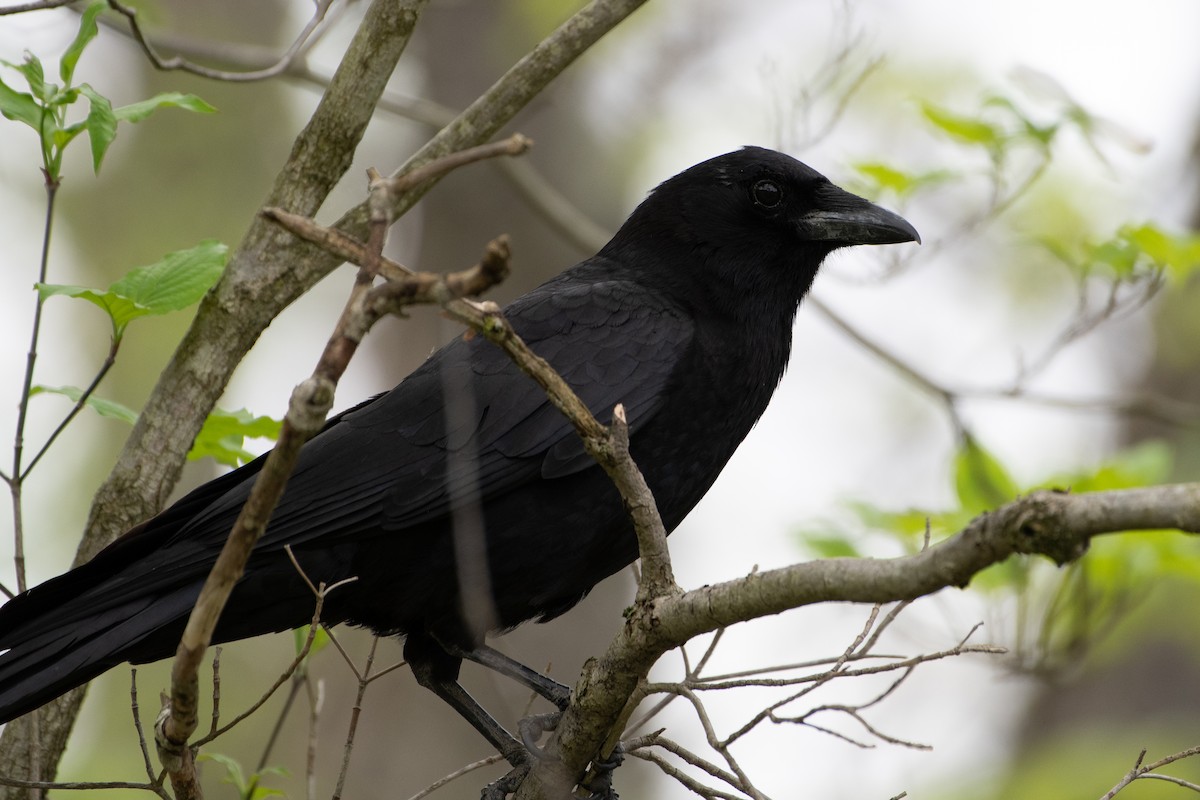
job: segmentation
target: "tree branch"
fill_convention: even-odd
[[[876,603],[910,600],[950,586],[965,587],[977,572],[1014,554],[1041,554],[1061,564],[1080,558],[1093,536],[1124,531],[1170,529],[1200,534],[1200,483],[1079,494],[1039,491],[977,518],[962,532],[917,554],[891,559],[837,558],[799,564],[636,604],[630,610],[624,627],[601,657],[588,660],[568,707],[547,749],[561,759],[537,764],[517,795],[519,799],[549,796],[551,787],[570,785],[606,741],[620,732],[619,724],[650,667],[665,653],[697,636],[738,623],[811,604],[834,601]]]
[[[508,251],[504,240],[492,243],[482,264],[455,276],[445,278],[431,274],[407,276],[374,288],[370,262],[379,260],[390,218],[374,219],[367,256],[342,314],[311,377],[295,388],[276,445],[270,452],[189,616],[173,665],[170,698],[155,726],[159,755],[179,800],[202,797],[188,740],[196,728],[199,693],[198,668],[225,605],[286,486],[304,443],[321,429],[333,401],[335,388],[366,333],[379,318],[415,303],[430,302],[448,303],[463,293],[479,293],[507,275]],[[470,161],[464,158],[446,157],[447,170]],[[380,191],[379,181],[373,181],[372,191]]]

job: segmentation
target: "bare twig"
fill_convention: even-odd
[[[220,700],[221,696],[220,687],[220,657],[222,652],[220,647],[215,647],[212,664],[212,714],[211,714],[209,735],[212,735],[218,728],[220,716]]]
[[[1170,755],[1148,765],[1143,763],[1147,752],[1144,748],[1135,760],[1135,764],[1117,784],[1100,798],[1100,800],[1110,800],[1130,784],[1139,779],[1153,778],[1166,779],[1181,785],[1195,789],[1192,785],[1177,779],[1151,773],[1174,762],[1200,755],[1200,745]]]
[[[483,759],[470,763],[439,779],[410,797],[408,800],[421,800],[456,779],[479,769],[504,761],[504,757],[498,753]]]
[[[36,0],[35,2],[31,2],[0,8],[0,16],[57,8],[76,2],[78,0]]]
[[[137,669],[131,667],[130,671],[131,683],[131,707],[133,722],[138,739],[140,751],[142,755],[147,776],[151,785],[156,786],[156,793],[165,800],[173,800],[162,786],[162,776],[156,773],[152,764],[140,716],[137,685]]]
[[[800,691],[770,705],[755,715],[746,723],[723,740],[721,744],[726,748],[759,725],[763,720],[770,719],[775,720],[775,712],[780,708],[814,691],[840,674],[848,661],[867,638],[880,610],[880,604],[875,604],[872,608],[865,624],[850,646],[843,651],[830,670],[818,676]]]
[[[473,163],[502,156],[517,156],[526,153],[534,142],[527,137],[517,133],[501,141],[477,146],[458,151],[385,179],[386,189],[391,193],[393,205],[398,196],[428,181],[434,180],[457,168]]]
[[[354,706],[352,707],[350,720],[343,751],[343,758],[335,789],[332,796],[333,800],[341,800],[345,780],[347,776],[358,723],[361,714],[364,696],[370,681],[373,662],[379,640],[379,636],[374,636],[364,667],[360,675]]]
[[[1139,776],[1139,779],[1146,780],[1152,779],[1155,780],[1160,780],[1174,784],[1178,786],[1192,790],[1193,792],[1200,793],[1200,785],[1177,777],[1147,772]]]
[[[674,779],[691,792],[706,800],[744,800],[745,795],[737,795],[705,785],[652,751],[646,750],[636,750],[629,753],[632,756],[653,763],[665,774]]]
[[[874,737],[887,743],[922,750],[931,750],[930,746],[906,740],[883,733],[868,722],[861,712],[880,703],[894,692],[912,674],[915,667],[910,665],[880,693],[873,698],[857,705],[841,704],[828,704],[815,707],[800,715],[791,717],[780,716],[773,711],[768,716],[773,723],[796,723],[815,728],[834,735],[865,748],[871,746],[856,741],[850,737],[816,725],[811,722],[811,717],[819,713],[828,711],[839,712],[853,719]]]
[[[69,412],[47,438],[38,451],[22,471],[22,478],[28,475],[70,423],[86,405],[87,401],[115,363],[115,359],[120,345],[120,339],[114,338],[111,342],[108,354],[90,383],[83,391]]]
[[[679,648],[685,664],[685,673],[683,682],[690,685],[701,680],[700,674],[707,665],[724,635],[726,629],[722,628],[717,630],[697,665],[694,669],[689,666],[685,647]],[[628,732],[637,732],[651,721],[676,699],[676,695],[669,693],[659,701],[635,722],[630,723],[627,729]],[[644,693],[649,694],[652,690],[647,686]]]
[[[108,0],[109,6],[127,19],[131,34],[155,68],[164,71],[179,70],[210,79],[231,82],[246,82],[263,80],[275,77],[287,71],[298,56],[318,39],[317,32],[334,0],[315,0],[313,15],[284,54],[273,64],[261,69],[243,72],[233,72],[206,67],[180,57],[162,58],[141,29],[136,10],[116,0]]]
[[[0,785],[19,788],[42,790],[69,791],[89,791],[118,789],[147,791],[169,798],[169,795],[164,795],[163,787],[153,784],[118,781],[94,782],[62,782],[21,780],[0,775]]]
[[[658,736],[653,744],[677,756],[693,766],[726,783],[737,788],[740,782],[734,774],[725,770],[688,750],[678,743],[664,736]]]
[[[970,654],[993,655],[1004,655],[1009,651],[1005,648],[993,645],[960,645],[952,648],[890,661],[879,665],[850,669],[843,669],[790,678],[736,678],[725,680],[707,678],[687,684],[689,688],[699,691],[719,691],[737,688],[752,687],[762,688],[791,686],[808,683],[827,682],[832,679],[848,678],[881,674],[909,668],[924,663]],[[752,675],[780,670],[788,667],[766,667],[754,670],[748,670],[741,674]],[[660,692],[673,685],[655,683],[647,686],[647,693]]]
[[[317,742],[318,721],[324,702],[324,690],[325,684],[323,680],[317,680],[315,685],[310,681],[305,682],[308,692],[310,708],[309,719],[309,732],[306,751],[306,794],[307,800],[316,800],[317,793],[316,776],[316,767],[318,751]]]

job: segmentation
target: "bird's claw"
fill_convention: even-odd
[[[541,748],[538,741],[544,733],[555,730],[562,716],[562,712],[551,712],[549,713],[529,716],[522,719],[518,722],[518,729],[522,743],[531,756],[540,761],[546,761],[552,757]]]
[[[618,795],[612,784],[613,772],[624,762],[624,754],[622,746],[619,742],[605,759],[597,758],[592,760],[592,768],[595,775],[582,786],[591,793],[587,800],[619,800]]]
[[[524,717],[518,724],[522,741],[528,753],[528,760],[522,764],[517,764],[503,777],[486,786],[481,793],[481,800],[505,800],[518,789],[536,762],[551,760],[555,758],[537,744],[537,739],[544,733],[555,729],[561,717],[559,712]],[[591,766],[592,777],[579,785],[588,792],[587,800],[620,800],[612,784],[613,771],[624,762],[624,752],[619,742],[607,757],[593,759]],[[571,798],[578,796],[571,793]]]

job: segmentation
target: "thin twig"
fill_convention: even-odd
[[[137,685],[137,672],[136,668],[131,667],[131,708],[134,725],[147,776],[151,784],[158,788],[156,793],[165,800],[172,800],[170,796],[161,785],[162,775],[156,773],[152,764],[140,716]]]
[[[321,24],[334,0],[315,0],[313,15],[284,54],[273,64],[265,68],[246,72],[232,72],[210,68],[180,57],[162,58],[141,29],[136,10],[116,0],[108,0],[109,6],[127,19],[131,34],[155,68],[162,71],[178,70],[210,79],[231,82],[247,82],[263,80],[278,76],[290,68],[294,59],[305,49]]]
[[[22,4],[0,8],[0,16],[57,8],[78,1],[76,0],[36,0],[33,2],[29,2]]]
[[[684,760],[684,761],[735,788],[740,788],[738,779],[734,774],[723,769],[709,761],[688,750],[678,743],[666,737],[660,736],[655,739],[654,745],[660,747]]]
[[[361,714],[365,693],[370,681],[371,670],[380,636],[374,636],[359,682],[354,705],[352,708],[349,725],[343,750],[343,758],[332,800],[338,800],[342,797],[345,780],[347,776],[356,733],[357,727]]]
[[[219,723],[220,713],[220,702],[221,696],[220,685],[220,659],[222,648],[215,647],[212,663],[212,710],[209,734],[212,735],[217,729]]]
[[[154,784],[147,784],[132,782],[115,781],[101,782],[62,782],[21,780],[0,775],[0,785],[21,788],[26,788],[40,790],[85,791],[119,789],[130,789],[147,791],[163,796],[164,791],[162,787]]]
[[[324,704],[324,696],[325,684],[323,680],[317,680],[314,685],[312,681],[306,681],[309,701],[309,733],[306,752],[306,794],[307,800],[316,800],[317,789],[316,778],[316,769],[318,752],[317,741],[318,727],[317,723]]]
[[[214,730],[210,730],[209,734],[193,743],[193,747],[200,747],[222,735],[249,717],[265,704],[284,683],[288,681],[305,660],[310,652],[320,622],[319,620],[324,600],[330,590],[345,582],[341,582],[333,587],[329,587],[323,592],[318,593],[309,632],[302,647],[289,665],[266,691],[248,708],[224,726]]]
[[[483,759],[470,763],[448,774],[411,796],[408,800],[421,800],[447,784],[471,772],[503,761],[504,757],[499,754],[494,754]]]
[[[121,340],[117,337],[110,340],[110,348],[108,354],[90,383],[83,391],[78,399],[68,413],[49,436],[27,466],[23,469],[22,477],[28,476],[33,469],[50,448],[59,436],[86,405],[87,401],[113,366],[119,349]]]
[[[1100,800],[1110,800],[1131,783],[1138,779],[1155,778],[1168,780],[1190,788],[1194,787],[1178,780],[1165,776],[1149,774],[1156,770],[1180,760],[1200,755],[1200,746],[1195,746],[1170,755],[1148,765],[1143,764],[1147,752],[1145,749],[1141,750],[1134,765],[1116,785],[1100,798]]]
[[[685,772],[679,769],[654,752],[645,750],[630,752],[631,756],[653,763],[665,774],[674,779],[691,792],[706,800],[744,800],[745,795],[735,795],[703,784]]]

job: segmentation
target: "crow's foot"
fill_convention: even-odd
[[[604,759],[597,758],[592,761],[592,769],[595,775],[582,786],[590,793],[588,800],[618,800],[618,795],[612,784],[613,772],[624,762],[624,755],[622,747],[619,742],[609,756]]]
[[[486,786],[481,793],[481,800],[506,800],[510,794],[514,793],[528,774],[531,766],[527,764],[516,767],[501,778]]]
[[[551,758],[539,745],[538,741],[544,733],[555,730],[562,716],[561,712],[552,712],[544,714],[534,715],[521,719],[518,723],[518,729],[522,743],[532,756],[541,761]]]

